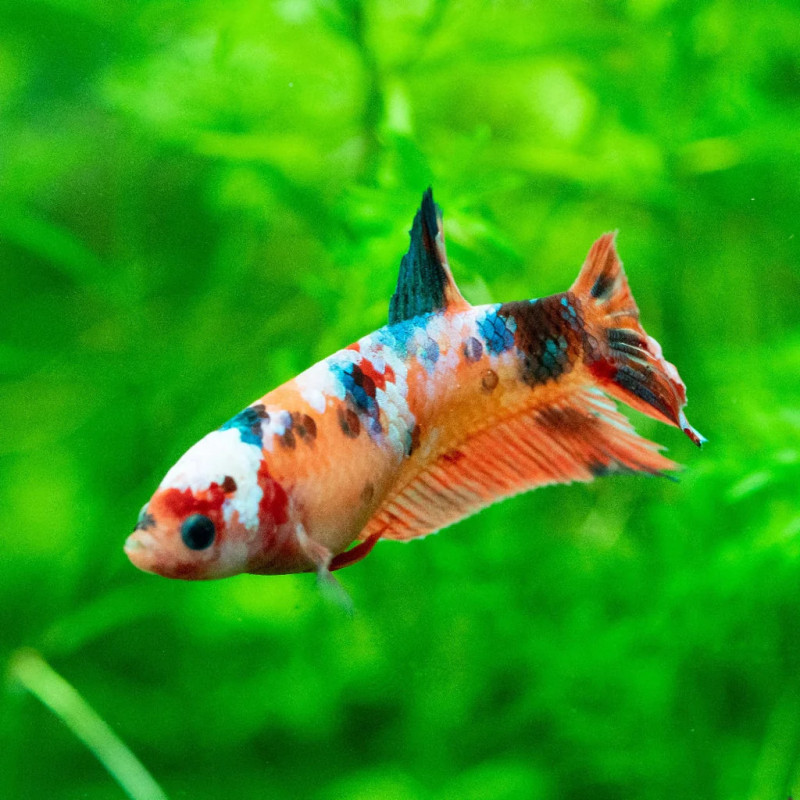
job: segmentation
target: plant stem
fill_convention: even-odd
[[[9,670],[10,677],[36,697],[55,714],[96,757],[132,800],[168,800],[166,795],[150,774],[132,752],[68,682],[62,677],[35,650],[25,649],[17,652],[11,659]]]

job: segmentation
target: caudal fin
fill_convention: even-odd
[[[639,321],[639,311],[631,293],[623,267],[615,248],[615,233],[606,233],[594,243],[571,290],[581,301],[592,350],[587,355],[587,365],[604,390],[631,406],[654,418],[679,427],[699,447],[707,440],[690,425],[682,410],[686,403],[686,389],[674,365],[664,359],[658,342],[646,334]]]

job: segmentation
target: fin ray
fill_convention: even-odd
[[[393,324],[442,309],[453,310],[462,310],[469,307],[455,284],[446,255],[441,211],[433,200],[432,190],[430,186],[423,195],[421,205],[414,218],[410,234],[410,246],[401,263],[396,291],[390,300],[389,323]]]
[[[387,499],[369,521],[359,538],[366,539],[378,535],[388,539],[407,540],[426,535],[454,523],[499,500],[543,485],[576,481],[589,482],[599,475],[614,471],[627,470],[656,474],[676,468],[676,464],[659,453],[659,446],[639,436],[611,401],[594,388],[587,386],[570,393],[565,392],[557,403],[546,409],[525,408],[509,419],[483,428],[462,442],[424,462],[413,459],[396,492]]]
[[[589,355],[587,363],[595,378],[603,389],[632,407],[654,418],[680,428],[699,447],[706,439],[688,423],[682,409],[686,402],[686,390],[676,368],[664,358],[659,343],[645,332],[639,321],[639,311],[630,290],[623,266],[615,247],[615,233],[606,233],[593,244],[571,291],[589,308],[593,323],[593,333],[598,342],[597,350]]]

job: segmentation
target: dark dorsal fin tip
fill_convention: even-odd
[[[454,283],[447,263],[442,232],[440,226],[441,212],[433,200],[432,188],[428,187],[423,195],[421,205],[414,218],[410,234],[410,245],[401,262],[396,291],[390,301],[389,320],[391,324],[442,309],[453,304],[467,306]]]
[[[433,200],[432,187],[429,186],[427,190],[423,193],[420,209],[417,213],[421,218],[423,242],[426,251],[430,253],[436,258],[435,249],[435,239],[438,231],[437,208]]]

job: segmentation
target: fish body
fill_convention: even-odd
[[[315,571],[322,575],[363,558],[380,538],[406,540],[430,534],[500,499],[549,483],[585,481],[616,471],[664,472],[677,466],[659,453],[659,446],[638,436],[607,395],[681,429],[699,446],[703,440],[684,417],[685,388],[674,366],[664,360],[658,343],[644,332],[610,233],[595,242],[576,281],[568,291],[540,299],[478,306],[469,306],[455,286],[445,254],[441,217],[428,189],[412,226],[410,252],[403,258],[397,290],[390,304],[390,323],[332,355],[256,401],[190,449],[165,476],[126,543],[126,552],[137,567],[169,577],[195,579],[222,577],[244,572],[267,574]]]

